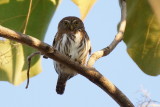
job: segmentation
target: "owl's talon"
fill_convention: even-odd
[[[43,58],[48,59],[48,57],[44,55],[43,54]]]

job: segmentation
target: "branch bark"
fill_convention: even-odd
[[[90,80],[92,82],[98,86],[111,96],[121,107],[134,107],[134,106],[130,100],[113,84],[101,74],[94,68],[92,67],[87,67],[79,64],[73,61],[64,55],[63,55],[60,53],[55,49],[51,46],[31,36],[30,36],[16,32],[10,29],[6,28],[2,26],[0,26],[0,37],[2,37],[19,42],[23,44],[25,44],[31,47],[36,49],[46,56],[65,65],[75,70],[80,74],[84,76]]]
[[[125,32],[126,22],[126,12],[127,10],[126,5],[126,1],[124,0],[119,0],[120,5],[121,9],[121,19],[119,29],[117,34],[111,44],[105,48],[100,50],[101,51],[94,52],[90,57],[87,64],[88,67],[92,67],[97,60],[102,57],[106,56],[112,52],[112,51],[123,38],[124,30]]]

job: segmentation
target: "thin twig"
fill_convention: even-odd
[[[27,79],[26,90],[28,88],[29,84],[29,78],[30,78],[29,74],[30,70],[31,60],[35,55],[41,55],[41,52],[35,52],[33,53],[29,56],[27,57],[28,63],[27,75]]]
[[[31,36],[29,36],[24,34],[18,33],[10,29],[6,28],[2,26],[0,26],[0,36],[5,38],[19,42],[27,45],[38,50],[39,51],[44,55],[48,57],[73,69],[78,73],[84,76],[90,80],[90,81],[98,86],[107,93],[122,107],[134,107],[134,106],[130,100],[112,83],[95,69],[94,68],[83,66],[85,65],[80,65],[74,61],[73,61],[69,58],[59,52],[54,48],[47,44]]]
[[[126,1],[124,0],[120,0],[121,13],[121,17],[120,26],[117,34],[111,44],[105,48],[99,51],[93,53],[90,57],[87,64],[88,67],[92,67],[97,60],[102,57],[106,56],[112,52],[112,51],[123,38],[124,30],[125,32],[126,22]]]

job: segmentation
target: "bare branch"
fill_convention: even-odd
[[[107,56],[111,51],[112,53],[112,51],[123,38],[124,30],[125,32],[126,22],[126,1],[124,0],[118,0],[120,1],[121,13],[121,19],[118,33],[117,34],[111,44],[105,48],[92,54],[89,59],[87,65],[88,67],[92,67],[97,60],[102,57]]]
[[[14,31],[4,27],[0,26],[0,36],[12,40],[25,44],[32,47],[36,49],[46,56],[52,59],[69,67],[75,70],[80,74],[84,76],[90,80],[92,82],[98,86],[111,96],[120,106],[125,107],[134,107],[134,106],[128,98],[113,84],[101,74],[95,69],[90,67],[87,67],[83,65],[80,65],[74,61],[73,61],[64,55],[63,55],[55,49],[49,45],[33,37],[25,35],[25,34],[18,33]]]
[[[151,100],[150,93],[147,91],[149,90],[147,90],[142,87],[140,90],[139,90],[142,95],[142,99],[141,97],[139,103],[138,101],[138,106],[136,107],[160,107],[160,102],[156,101],[152,99]]]
[[[35,52],[33,53],[29,56],[27,57],[28,63],[27,75],[27,79],[26,90],[28,88],[29,84],[29,78],[30,78],[29,74],[30,70],[31,60],[35,55],[41,55],[41,52]]]

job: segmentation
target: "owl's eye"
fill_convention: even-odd
[[[69,22],[68,21],[64,21],[63,23],[65,26],[69,25]]]
[[[78,22],[76,20],[74,23],[75,26],[78,26]]]

